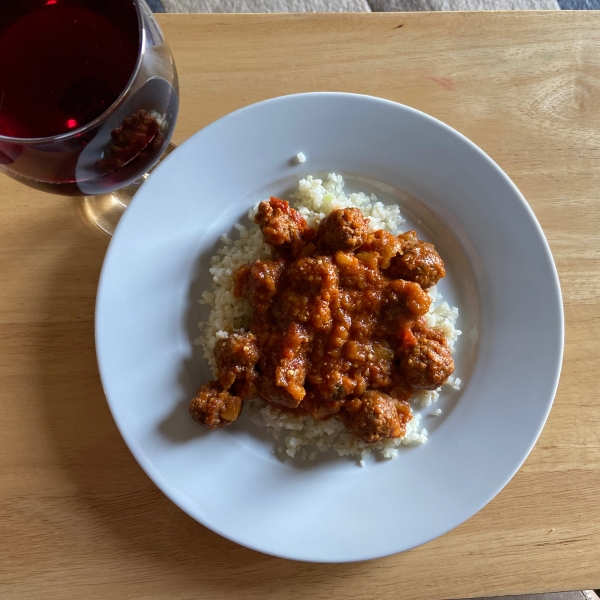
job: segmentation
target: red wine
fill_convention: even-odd
[[[177,75],[169,50],[151,13],[140,0],[0,0],[0,170],[28,185],[48,192],[69,195],[93,195],[113,191],[134,181],[154,165],[167,146],[174,128],[178,110]]]
[[[0,134],[11,137],[34,138],[53,136],[84,126],[107,110],[124,90],[135,68],[140,40],[137,14],[132,0],[0,0]]]

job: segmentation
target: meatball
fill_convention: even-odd
[[[241,267],[234,275],[234,297],[244,297],[252,306],[257,311],[262,313],[267,311],[270,305],[271,301],[277,293],[278,285],[285,268],[285,262],[281,259],[277,261],[268,260],[264,261],[258,260],[252,264]]]
[[[369,221],[364,216],[361,210],[356,208],[334,209],[320,224],[318,230],[316,243],[321,250],[329,252],[335,252],[339,250],[346,251],[350,251],[359,247],[366,241]]]
[[[442,333],[428,328],[420,322],[405,333],[403,344],[400,353],[400,369],[407,383],[414,389],[427,389],[432,390],[437,388],[444,383],[454,370],[454,362],[452,358],[446,341]]]
[[[275,378],[277,385],[284,388],[295,400],[300,401],[304,398],[305,394],[304,384],[307,368],[307,355],[311,339],[306,328],[297,323],[292,323],[289,327],[282,339],[279,351],[279,361],[275,371]]]
[[[400,279],[390,282],[386,288],[385,295],[386,313],[394,312],[407,317],[421,317],[427,313],[431,304],[431,298],[422,288],[418,283]]]
[[[257,375],[254,369],[259,357],[259,352],[255,336],[251,333],[234,333],[225,338],[218,339],[213,349],[218,371],[218,379],[224,390],[229,390],[235,384],[235,394],[245,398],[253,396],[256,390],[255,386]]]
[[[374,390],[369,390],[360,397],[345,402],[337,416],[355,436],[364,441],[370,443],[387,438],[399,438],[405,433],[407,422],[411,419],[410,408],[406,401],[395,399],[384,393]]]
[[[289,203],[271,196],[269,202],[264,201],[260,203],[254,220],[259,226],[266,242],[278,250],[297,256],[304,246],[307,240],[311,238],[314,233],[300,213],[289,206]]]
[[[208,429],[212,430],[226,426],[230,424],[237,419],[240,413],[242,405],[242,398],[233,395],[224,389],[218,381],[212,381],[199,388],[189,407],[189,411],[194,421]]]
[[[309,324],[317,330],[330,330],[332,323],[330,303],[338,293],[338,276],[336,268],[329,257],[322,256],[317,258],[301,257],[287,267],[285,280],[281,292],[274,301],[272,312],[280,327],[287,329],[290,323],[294,321],[305,324]]]
[[[304,398],[306,393],[304,383],[308,366],[307,354],[309,349],[310,337],[305,327],[297,323],[292,323],[287,330],[265,354],[260,366],[262,374],[259,380],[259,393],[262,398],[272,403],[281,405],[291,408],[297,407]]]
[[[419,240],[414,231],[410,231],[398,237],[403,250],[391,259],[389,268],[384,271],[389,278],[396,279],[402,279],[418,283],[424,290],[436,284],[446,274],[443,261],[433,245]]]
[[[278,386],[273,376],[269,376],[269,374],[265,373],[261,375],[258,381],[259,394],[262,399],[270,403],[288,408],[297,408],[301,401],[293,397],[285,388]]]

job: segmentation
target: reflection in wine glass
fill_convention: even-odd
[[[31,187],[63,195],[84,196],[85,210],[106,233],[112,233],[120,215],[151,169],[173,148],[170,140],[178,113],[178,79],[171,53],[155,20],[144,0],[21,0],[17,3],[0,3],[0,170]]]

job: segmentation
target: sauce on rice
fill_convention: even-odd
[[[193,419],[210,430],[225,426],[239,417],[244,401],[258,396],[280,409],[298,415],[309,415],[316,420],[337,419],[362,442],[371,443],[403,437],[411,417],[409,398],[422,390],[435,390],[452,376],[454,365],[446,337],[426,324],[431,301],[427,290],[446,274],[443,262],[433,245],[418,240],[413,230],[397,236],[381,229],[369,232],[369,220],[359,208],[335,209],[314,228],[285,201],[273,198],[260,204],[255,219],[266,243],[273,247],[272,257],[241,266],[234,274],[234,295],[247,301],[254,310],[249,331],[221,336],[213,346],[218,378],[200,387],[189,408]]]

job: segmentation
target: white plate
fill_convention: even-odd
[[[193,518],[231,540],[263,552],[292,559],[326,562],[355,561],[390,555],[426,542],[458,526],[489,502],[513,476],[531,450],[547,418],[558,382],[563,349],[563,313],[558,277],[544,235],[523,197],[502,170],[474,144],[441,122],[408,107],[372,97],[334,93],[315,93],[276,98],[232,113],[196,134],[164,161],[138,193],[120,223],[107,253],[99,286],[96,315],[97,355],[106,395],[116,423],[136,459],[161,490]],[[384,201],[398,202],[409,223],[439,247],[449,269],[441,291],[462,310],[458,325],[463,331],[456,356],[457,375],[464,380],[462,391],[442,397],[443,416],[423,418],[431,437],[425,445],[403,449],[396,460],[371,460],[364,469],[353,460],[325,457],[315,463],[281,460],[273,452],[273,442],[245,420],[211,434],[192,423],[186,408],[196,388],[211,377],[198,349],[193,344],[202,310],[196,300],[211,281],[206,268],[221,233],[230,231],[254,202],[271,194],[286,195],[303,174],[332,171],[346,175],[352,187],[375,191]],[[308,160],[299,166],[291,160],[301,150]]]

